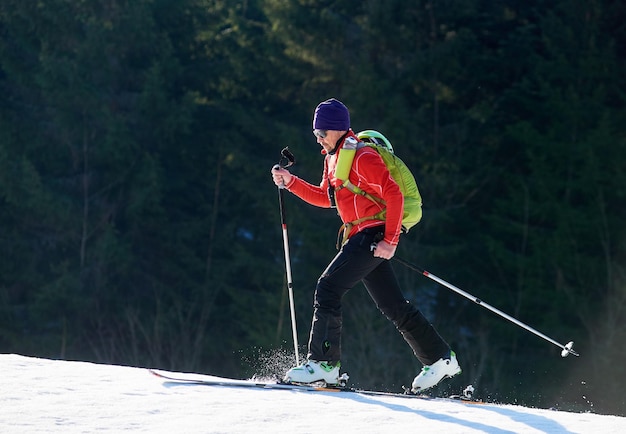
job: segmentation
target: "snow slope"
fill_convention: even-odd
[[[391,397],[365,396],[349,393],[248,389],[166,383],[150,374],[147,369],[33,358],[10,354],[0,355],[0,433],[90,433],[94,432],[207,433],[316,433],[325,431],[347,433],[409,432],[436,433],[626,433],[626,418],[614,416],[532,409],[509,405],[480,405]]]

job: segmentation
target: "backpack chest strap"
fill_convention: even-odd
[[[374,196],[366,192],[353,184],[347,179],[339,186],[334,189],[337,191],[346,188],[354,194],[360,195],[367,198],[375,203],[384,205],[387,203],[383,199]]]

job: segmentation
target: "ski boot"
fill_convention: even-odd
[[[412,385],[412,393],[418,393],[436,386],[443,379],[452,377],[460,373],[461,369],[456,358],[455,352],[451,351],[449,357],[440,359],[431,365],[424,366],[419,374],[414,378]]]
[[[340,362],[333,363],[322,361],[309,360],[301,365],[290,369],[285,375],[283,380],[285,383],[308,384],[322,382],[326,385],[332,387],[344,387],[348,378],[346,374],[339,376]]]

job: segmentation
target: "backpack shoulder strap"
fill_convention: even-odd
[[[342,182],[348,179],[349,175],[356,152],[360,148],[359,144],[364,145],[363,142],[358,141],[352,137],[348,137],[339,151],[339,153],[335,169],[335,177],[341,180]]]
[[[343,182],[342,184],[335,189],[339,190],[346,188],[353,193],[363,196],[373,201],[381,204],[385,204],[384,200],[376,197],[364,191],[350,182],[349,175],[357,150],[369,145],[352,138],[348,138],[339,153],[335,171],[335,177]]]

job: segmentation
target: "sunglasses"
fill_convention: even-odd
[[[314,128],[313,133],[314,135],[319,138],[326,138],[327,134],[327,130],[315,129]]]

